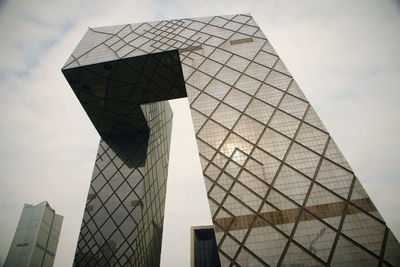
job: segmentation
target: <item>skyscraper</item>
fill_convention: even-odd
[[[25,204],[11,245],[4,265],[8,267],[37,266],[42,266],[44,267],[53,266],[59,238],[63,219],[61,215],[56,214],[55,212],[46,201],[34,206],[29,204]]]
[[[221,266],[281,266],[400,265],[400,245],[380,215],[316,113],[266,37],[249,14],[241,14],[121,25],[89,29],[62,69],[64,74],[102,138],[95,166],[75,258],[75,265],[93,265],[112,260],[115,265],[127,264],[149,266],[157,266],[159,262],[167,169],[171,113],[165,100],[181,97],[188,97],[221,262]],[[149,102],[154,109],[153,117],[147,115]],[[114,252],[106,255],[103,251],[104,246]]]
[[[190,267],[221,267],[216,242],[213,225],[209,226],[192,226],[191,229],[190,236],[191,240],[190,245],[190,254],[191,262]]]

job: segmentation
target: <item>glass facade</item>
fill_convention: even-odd
[[[166,182],[168,167],[168,157],[172,119],[172,113],[167,102],[163,101],[142,105],[142,110],[150,129],[149,137],[145,138],[141,135],[131,138],[114,140],[110,138],[101,140],[99,146],[80,234],[74,262],[78,266],[124,266],[134,262],[141,266],[159,266],[166,188]]]
[[[63,71],[77,97],[98,131],[101,137],[90,186],[74,260],[74,266],[159,266],[164,213],[169,151],[172,122],[172,112],[167,99],[185,97],[186,93],[177,51],[168,51],[162,53],[88,65]]]
[[[53,266],[59,238],[63,219],[61,215],[56,214],[47,202],[43,202],[34,206],[29,204],[25,204],[11,245],[4,265],[5,267],[40,266],[49,267]]]
[[[167,170],[165,164],[161,175],[153,174],[163,184],[123,198],[115,195],[120,189],[128,194],[136,192],[135,185],[124,185],[129,176],[117,174],[122,184],[112,185],[114,175],[123,166],[139,172],[135,181],[152,184],[139,168],[143,165],[148,166],[144,174],[159,168],[147,162],[153,157],[168,162],[168,151],[153,151],[150,136],[161,130],[168,148],[170,133],[150,124],[145,110],[140,105],[180,97],[188,97],[218,248],[221,266],[351,266],[400,265],[400,245],[380,215],[327,130],[270,43],[249,14],[242,14],[122,25],[89,29],[64,66],[63,72],[102,138],[93,176],[75,260],[76,265],[93,265],[111,262],[115,265],[154,266],[158,264],[161,244],[162,218],[156,222],[157,227],[150,227],[158,212],[163,215]],[[151,199],[154,194],[161,196],[160,205],[139,207],[145,198]],[[121,226],[124,222],[130,225],[130,233],[122,233]],[[101,247],[107,242],[112,261]],[[105,151],[113,151],[104,162],[100,162]],[[155,240],[151,248],[140,240]],[[124,209],[122,217],[116,211],[123,203]],[[98,192],[102,190],[97,183],[107,189],[102,197]],[[121,147],[126,150],[121,157],[116,151]],[[103,164],[114,162],[109,172]],[[156,112],[163,115],[166,104]],[[108,208],[106,203],[114,203],[114,208]],[[135,143],[132,147],[120,140]],[[132,206],[126,207],[125,199]],[[135,154],[139,146],[141,153]],[[161,233],[153,239],[154,233]]]
[[[221,267],[214,231],[214,227],[212,226],[191,226],[191,267]]]

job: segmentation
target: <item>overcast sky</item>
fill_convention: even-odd
[[[400,5],[398,1],[251,1],[217,1],[213,0],[183,1],[150,0],[142,1],[52,1],[4,1],[0,1],[0,252],[0,266],[5,259],[24,203],[36,204],[47,199],[57,213],[65,216],[54,266],[71,266],[98,144],[99,136],[63,77],[60,69],[89,26],[90,27],[168,19],[242,13],[250,12],[300,85],[381,213],[398,238],[400,237],[400,215],[398,211],[400,204],[400,138],[400,58],[399,54],[400,34]],[[189,112],[187,99],[172,100],[174,115],[163,241],[161,266],[189,266],[189,230],[191,225],[202,225],[211,223]]]

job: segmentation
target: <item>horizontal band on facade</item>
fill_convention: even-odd
[[[178,49],[182,52],[191,52],[199,50],[202,50],[203,49],[201,45],[199,46],[190,46],[186,48],[180,49]]]
[[[290,209],[260,213],[262,214],[259,215],[272,224],[277,225],[296,222],[301,208]],[[311,212],[316,216],[320,218],[328,218],[342,216],[346,204],[343,200],[342,202],[330,203],[306,207],[307,210]],[[248,229],[253,220],[256,215],[252,214],[250,215],[245,215],[234,217],[228,217],[215,219],[214,222],[224,229],[235,230]],[[372,202],[368,197],[363,199],[354,200],[350,202],[366,211],[376,211],[376,209]],[[361,213],[361,210],[351,205],[350,204],[346,215]],[[303,213],[299,220],[303,221],[316,220],[310,213]],[[259,227],[270,226],[267,222],[258,218],[253,227]],[[216,227],[215,228],[215,232],[221,232],[222,230]],[[232,225],[229,228],[229,226],[233,219]]]
[[[253,42],[253,38],[242,38],[244,39],[232,40],[231,39],[230,44],[233,45],[244,43],[251,42]]]

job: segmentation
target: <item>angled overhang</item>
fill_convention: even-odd
[[[172,50],[170,51],[128,58],[118,59],[113,61],[62,69],[63,73],[84,109],[100,135],[103,139],[119,137],[127,137],[149,131],[147,124],[140,106],[142,104],[178,98],[187,96],[178,51]]]

